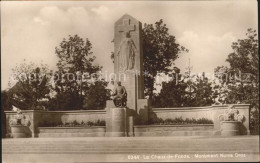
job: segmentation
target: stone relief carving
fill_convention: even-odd
[[[119,46],[118,52],[117,53],[118,61],[118,65],[119,71],[125,72],[124,71],[133,69],[135,64],[136,47],[133,40],[131,38],[129,33],[126,33],[125,37],[122,40]]]

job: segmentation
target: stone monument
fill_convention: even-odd
[[[142,24],[136,19],[129,15],[126,14],[119,19],[119,20],[115,22],[114,31],[114,72],[116,75],[116,81],[120,81],[125,88],[127,93],[127,100],[125,109],[125,128],[127,135],[131,135],[130,131],[132,130],[131,123],[132,125],[135,123],[146,124],[148,120],[148,116],[149,102],[147,99],[144,99],[144,87],[143,64],[143,59],[142,36]],[[107,101],[107,132],[111,132],[113,127],[113,117],[110,116],[116,116],[112,111],[115,107],[113,101]]]
[[[111,98],[113,99],[114,103],[115,106],[118,107],[126,107],[127,94],[126,90],[124,86],[122,86],[120,81],[117,82],[118,85],[114,91],[116,91],[112,94]]]
[[[117,76],[117,80],[120,80],[125,87],[127,92],[128,92],[127,105],[130,109],[137,111],[137,99],[144,99],[144,89],[143,66],[143,58],[142,39],[141,34],[142,26],[141,22],[130,16],[126,14],[122,17],[115,23],[114,36],[114,55],[115,53],[114,62],[114,72]]]

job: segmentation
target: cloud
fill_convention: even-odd
[[[113,45],[110,43],[113,38],[113,23],[109,20],[104,19],[108,15],[104,14],[108,11],[108,8],[104,6],[100,6],[95,8],[89,8],[77,6],[71,6],[66,8],[62,8],[55,6],[49,6],[43,8],[38,12],[37,17],[34,18],[36,22],[40,23],[40,24],[48,22],[48,26],[42,29],[46,36],[50,36],[44,40],[49,40],[53,38],[54,39],[50,41],[49,48],[54,49],[54,47],[58,45],[62,38],[67,38],[68,35],[72,35],[76,34],[83,38],[83,39],[88,38],[92,44],[93,48],[91,49],[96,57],[95,63],[103,66],[105,71],[113,71],[112,62],[110,56],[111,51],[113,51]],[[111,65],[106,63],[111,60]],[[51,57],[48,53],[46,56]],[[92,13],[95,12],[95,15]]]
[[[97,14],[103,16],[104,16],[108,13],[109,9],[106,7],[102,5],[103,6],[100,6],[96,8],[93,8],[90,10]]]
[[[226,60],[228,54],[232,51],[231,46],[232,42],[236,41],[236,37],[230,32],[228,32],[221,36],[211,35],[200,35],[192,31],[185,31],[178,41],[189,50],[188,54],[181,55],[181,57],[176,61],[176,65],[183,69],[188,66],[189,57],[191,61],[191,66],[193,66],[193,71],[197,73],[207,72],[212,73],[214,72],[214,68],[215,68],[220,65],[227,64],[226,62],[225,64],[225,58]]]
[[[87,11],[84,7],[73,7],[73,6],[66,9],[63,9],[56,6],[46,6],[48,7],[43,7],[34,18],[34,21],[43,25],[49,24],[57,28],[64,28],[66,29],[77,26],[77,25],[80,26],[86,25],[91,21],[91,17],[89,15]]]
[[[39,17],[46,21],[48,21],[52,23],[53,22],[66,22],[68,23],[70,18],[66,17],[66,12],[56,6],[47,6],[49,7],[45,7],[41,9],[39,13]]]
[[[153,23],[161,19],[166,23],[170,33],[174,35],[180,44],[188,48],[190,52],[186,54],[181,54],[179,59],[176,60],[176,65],[183,71],[188,64],[188,60],[190,57],[195,72],[208,71],[212,72],[215,66],[226,64],[225,60],[227,56],[231,51],[231,43],[238,38],[243,38],[247,28],[250,27],[257,29],[257,1],[247,2],[236,1],[220,2],[216,1],[212,2],[203,1],[197,2],[175,1],[165,1],[161,2],[153,1],[83,1],[72,2],[66,1],[60,2],[52,1],[48,2],[44,1],[38,2],[24,1],[9,2],[5,1],[1,3],[2,69],[2,89],[6,89],[9,77],[11,73],[11,69],[16,63],[20,63],[24,59],[30,61],[37,62],[42,61],[48,64],[52,70],[58,60],[54,52],[55,46],[58,46],[61,41],[69,35],[77,34],[84,39],[88,37],[93,46],[93,53],[97,57],[96,62],[104,67],[103,70],[113,71],[113,64],[110,58],[110,53],[114,50],[114,46],[111,42],[114,36],[114,22],[126,13],[131,15],[143,23]]]
[[[185,46],[185,47],[189,49],[190,53],[192,52],[195,47],[196,49],[196,44],[194,43],[198,43],[196,42],[200,41],[200,39],[198,35],[199,34],[194,33],[196,32],[190,31],[184,31],[182,36],[178,39],[178,42],[180,42],[180,44]]]
[[[39,23],[42,25],[46,25],[50,23],[47,21],[42,20],[40,17],[34,17],[34,20],[33,18],[34,22]]]

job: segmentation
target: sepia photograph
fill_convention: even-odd
[[[134,1],[130,0],[122,1],[79,0],[75,1],[1,1],[1,119],[2,163],[75,163],[98,162],[260,162],[259,125],[259,53],[258,4],[257,0],[200,0]]]

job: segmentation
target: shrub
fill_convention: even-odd
[[[103,120],[99,120],[92,122],[94,121],[88,121],[85,123],[84,121],[80,121],[82,122],[80,123],[75,120],[71,122],[67,122],[64,124],[61,122],[49,122],[45,121],[39,124],[41,125],[38,126],[43,127],[83,127],[98,126],[105,126],[106,124],[107,123]]]
[[[193,118],[192,119],[186,118],[185,120],[181,117],[177,117],[173,119],[169,118],[168,118],[164,120],[162,118],[158,118],[156,119],[150,120],[150,124],[161,125],[175,125],[192,124],[213,124],[213,121],[205,118],[201,118],[197,119]]]

